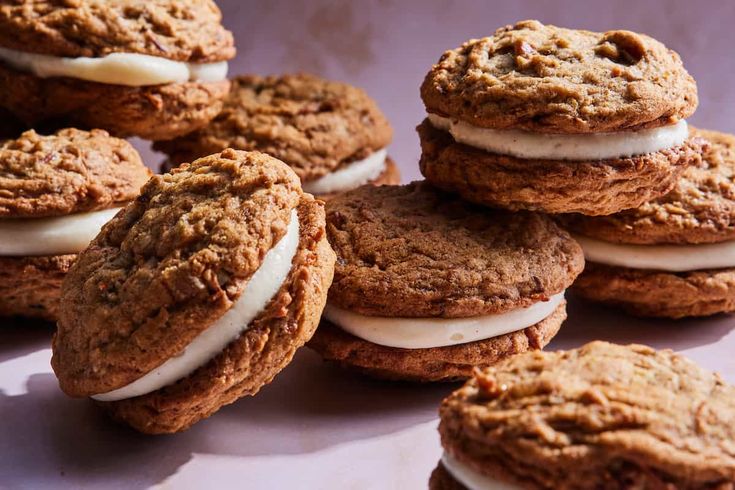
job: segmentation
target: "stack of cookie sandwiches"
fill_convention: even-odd
[[[54,338],[52,365],[63,391],[74,397],[91,397],[115,418],[145,433],[167,433],[183,430],[244,395],[254,394],[290,362],[296,350],[311,337],[318,324],[333,273],[334,255],[326,239],[323,203],[302,192],[298,177],[287,165],[265,154],[228,149],[152,178],[143,186],[140,197],[123,209],[78,257],[64,281],[59,309],[58,329]]]
[[[327,202],[327,236],[337,255],[335,275],[321,325],[309,345],[330,362],[383,378],[418,381],[448,381],[468,378],[474,367],[491,364],[515,354],[547,345],[566,317],[564,292],[582,270],[584,261],[580,246],[550,218],[538,213],[487,209],[461,200],[422,181],[407,185],[378,187],[366,186],[343,194]]]
[[[669,191],[686,168],[699,161],[700,146],[690,137],[685,119],[693,113],[698,102],[695,82],[684,68],[678,55],[648,36],[627,31],[593,32],[560,28],[526,20],[500,29],[489,37],[473,40],[445,53],[427,75],[420,89],[429,116],[418,128],[422,150],[420,169],[428,182],[478,203],[514,210],[527,209],[555,213],[579,213],[587,215],[606,215],[638,206]]]
[[[222,27],[220,11],[212,0],[86,0],[82,2],[4,2],[0,7],[0,107],[30,127],[59,127],[102,128],[117,136],[139,136],[146,139],[169,139],[204,126],[218,113],[228,92],[227,63],[235,54],[232,35]]]
[[[102,130],[85,131],[65,128],[52,135],[42,136],[31,130],[12,140],[7,140],[0,144],[0,316],[20,316],[56,320],[61,284],[76,256],[98,233],[101,227],[127,203],[133,200],[150,175],[134,148],[124,140],[112,137]]]
[[[397,168],[385,150],[392,138],[392,128],[374,101],[358,88],[342,83],[325,80],[311,75],[300,74],[267,77],[253,76],[239,76],[232,79],[232,85],[221,112],[206,127],[173,140],[155,143],[154,148],[167,154],[169,158],[164,164],[164,170],[209,154],[229,148],[262,151],[280,159],[292,167],[300,178],[305,191],[324,199],[368,183],[376,185],[400,183],[400,176]]]

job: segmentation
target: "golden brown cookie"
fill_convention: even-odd
[[[426,75],[420,92],[430,117],[418,128],[422,146],[421,170],[426,179],[437,186],[458,193],[472,202],[516,210],[525,209],[556,213],[576,212],[589,215],[604,215],[635,207],[668,191],[685,168],[696,163],[699,145],[687,138],[683,119],[691,115],[697,106],[696,83],[685,70],[678,55],[650,37],[627,31],[591,32],[544,25],[536,21],[525,21],[499,29],[490,37],[468,41],[458,49],[447,51]]]
[[[58,331],[54,339],[52,364],[62,389],[72,397],[93,397],[116,418],[147,434],[181,431],[242,396],[254,394],[290,362],[296,349],[308,340],[317,326],[333,271],[334,256],[325,237],[323,204],[302,192],[296,175],[283,163],[263,153],[227,150],[182,166],[165,175],[153,177],[142,189],[141,196],[122,211],[79,256],[63,285]]]
[[[700,165],[687,169],[670,192],[639,207],[608,216],[592,217],[575,214],[559,217],[562,223],[579,236],[589,260],[585,270],[573,288],[578,294],[588,299],[618,306],[636,315],[675,318],[712,315],[717,313],[735,311],[735,262],[727,260],[735,249],[735,135],[691,128],[692,135],[705,143],[703,157]],[[643,262],[636,260],[635,254],[651,258]]]
[[[28,125],[74,126],[105,129],[118,136],[138,136],[149,139],[168,139],[201,128],[218,113],[229,86],[220,69],[217,76],[201,73],[201,67],[231,59],[235,53],[232,35],[221,26],[221,12],[211,0],[182,1],[178,0],[159,0],[148,2],[137,0],[93,1],[80,2],[23,2],[0,5],[0,105]],[[148,61],[140,61],[139,72],[154,73],[156,78],[137,80],[135,75],[116,66],[102,69],[104,79],[90,75],[89,67],[68,72],[68,67],[59,68],[59,59],[73,60],[83,58],[96,62],[122,55],[146,56]],[[154,69],[151,60],[158,62]]]
[[[406,186],[362,187],[327,202],[327,234],[338,258],[323,324],[309,345],[327,360],[384,378],[429,381],[465,379],[474,366],[488,364],[512,354],[545,346],[566,317],[562,294],[584,266],[579,246],[546,215],[482,209],[418,181]]]
[[[322,188],[312,191],[315,182],[328,174],[344,169],[384,149],[391,141],[392,129],[375,102],[362,90],[344,83],[331,81],[307,74],[262,77],[254,75],[233,77],[229,95],[225,100],[223,109],[207,127],[170,141],[157,142],[154,148],[170,156],[164,170],[226,148],[261,151],[280,159],[290,165],[301,179],[305,190],[321,197],[337,191]],[[357,177],[353,188],[370,181],[374,183],[398,184],[400,175],[389,159],[386,164],[379,162],[384,170]]]
[[[735,483],[735,453],[730,445],[735,433],[735,411],[732,404],[735,390],[718,376],[667,350],[659,351],[640,345],[621,346],[602,342],[593,342],[575,350],[555,352],[531,352],[507,359],[487,369],[477,370],[467,384],[444,400],[441,406],[439,431],[445,454],[439,467],[432,476],[431,489],[471,488],[470,479],[527,489],[573,488],[577,489],[622,488],[731,488]]]
[[[76,253],[64,255],[17,257],[6,257],[0,256],[0,316],[9,317],[16,316],[30,318],[38,318],[50,321],[55,321],[58,314],[58,305],[62,281],[76,257]]]
[[[24,316],[55,320],[57,315],[60,285],[77,254],[94,236],[105,221],[113,216],[117,208],[132,200],[150,175],[134,148],[126,141],[111,137],[102,129],[89,132],[74,129],[63,129],[52,135],[42,136],[31,130],[14,139],[0,142],[0,280],[0,316]]]
[[[111,208],[131,201],[152,173],[146,168],[136,150],[125,140],[112,137],[103,130],[85,131],[69,128],[50,135],[40,135],[31,129],[16,139],[3,141],[0,145],[0,187],[3,191],[0,195],[0,218],[41,218]]]
[[[695,82],[685,69],[678,55],[658,41],[646,35],[622,30],[601,33],[546,25],[532,19],[500,28],[492,36],[468,41],[459,48],[445,52],[427,75],[421,87],[421,96],[429,112],[454,116],[480,126],[498,129],[522,129],[535,132],[558,133],[614,132],[666,125],[673,119],[686,119],[697,107],[697,91]]]

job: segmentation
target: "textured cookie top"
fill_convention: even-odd
[[[52,135],[42,136],[32,130],[24,133],[18,138],[0,143],[0,218],[50,217],[114,207],[137,197],[140,187],[150,178],[150,172],[143,164],[138,153],[127,141],[110,136],[103,130],[82,131],[75,129],[63,129]]]
[[[232,34],[221,26],[221,13],[213,0],[0,0],[0,46],[21,51],[66,57],[100,57],[116,52],[139,53],[180,61],[197,62],[210,62],[226,60],[234,57],[235,51]]]
[[[241,76],[233,79],[230,93],[220,114],[205,128],[175,140],[156,143],[155,148],[168,154],[174,163],[188,162],[201,156],[231,147],[237,149],[262,151],[282,160],[291,166],[301,179],[308,180],[322,176],[344,163],[361,158],[388,145],[392,137],[392,128],[373,100],[361,89],[342,83],[329,81],[307,74],[277,76]]]
[[[662,197],[644,204],[638,208],[607,216],[593,217],[578,215],[570,215],[563,218],[564,223],[574,231],[588,236],[615,243],[644,244],[684,244],[713,243],[735,239],[735,136],[719,132],[690,128],[691,136],[700,139],[704,149],[701,165],[687,168],[671,192]]]
[[[444,401],[440,409],[442,444],[459,459],[480,471],[484,468],[502,468],[508,476],[530,488],[705,488],[731,488],[717,485],[735,482],[735,388],[725,384],[720,377],[669,351],[657,351],[641,345],[621,346],[595,341],[577,350],[555,352],[535,352],[518,355],[476,373],[474,378]]]
[[[283,163],[264,154],[227,150],[173,170],[171,174],[155,176],[143,187],[141,195],[114,218],[79,256],[63,284],[57,335],[54,342],[54,367],[64,391],[81,396],[105,392],[126,385],[178,353],[231,307],[268,252],[285,233],[291,214],[303,196],[297,176]]]
[[[692,114],[697,106],[697,91],[695,81],[685,70],[678,55],[650,37],[628,31],[612,31],[601,33],[547,26],[537,21],[524,21],[497,30],[493,36],[469,41],[458,48],[446,52],[426,76],[421,88],[421,96],[429,112],[455,117],[477,126],[501,129],[510,128],[539,132],[578,133],[619,131],[666,125]]]
[[[473,206],[452,195],[440,192],[421,181],[403,186],[365,186],[337,197],[327,203],[327,231],[329,240],[337,255],[335,275],[329,298],[333,304],[365,315],[411,317],[468,317],[502,312],[528,306],[563,291],[583,269],[583,258],[580,246],[543,214],[515,213]]]

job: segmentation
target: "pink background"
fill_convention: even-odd
[[[323,365],[316,355],[304,348],[292,364],[256,397],[242,399],[181,435],[147,438],[111,423],[87,401],[70,399],[61,394],[48,364],[51,327],[7,320],[0,328],[0,488],[149,488],[275,488],[404,489],[423,488],[441,452],[435,430],[437,405],[455,385],[418,386],[383,383],[357,377]],[[239,52],[230,73],[308,71],[361,86],[376,99],[395,126],[395,139],[390,151],[402,167],[405,181],[417,178],[418,141],[413,127],[424,117],[417,90],[424,73],[443,51],[469,38],[487,35],[501,25],[530,17],[564,26],[601,30],[624,28],[650,33],[678,51],[699,83],[701,107],[691,122],[702,127],[735,131],[731,108],[735,106],[735,90],[730,79],[735,72],[735,1],[615,1],[559,0],[552,2],[521,0],[497,2],[435,0],[411,1],[232,1],[220,1],[227,26],[237,34]],[[735,322],[728,316],[678,322],[637,320],[618,313],[571,300],[568,322],[549,348],[573,348],[593,339],[643,343],[676,349],[735,382]],[[156,157],[146,152],[151,164]]]

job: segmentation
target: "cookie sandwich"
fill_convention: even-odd
[[[56,320],[61,283],[79,252],[97,235],[103,225],[115,215],[123,205],[133,200],[150,175],[134,148],[124,140],[112,137],[102,130],[88,132],[75,129],[64,129],[46,137],[29,130],[16,139],[0,142],[0,316],[20,316]]]
[[[262,153],[225,150],[151,179],[143,186],[140,197],[121,211],[79,256],[63,283],[58,329],[53,341],[52,365],[62,390],[72,397],[92,397],[115,418],[144,433],[169,433],[183,430],[243,396],[254,394],[290,362],[296,350],[311,337],[319,321],[333,273],[334,255],[326,239],[323,204],[301,190],[298,178],[285,164]]]
[[[167,154],[170,159],[163,165],[166,169],[227,148],[262,151],[280,159],[292,167],[301,180],[304,191],[323,198],[370,183],[375,184],[397,184],[400,180],[398,169],[385,150],[392,138],[392,128],[374,101],[362,90],[347,84],[325,80],[311,75],[299,74],[267,77],[253,76],[240,76],[232,79],[232,86],[221,113],[206,127],[177,139],[157,143],[154,148]]]
[[[660,351],[641,345],[622,346],[597,341],[571,351],[525,353],[503,361],[490,368],[476,371],[466,385],[445,399],[441,406],[439,431],[444,452],[440,463],[431,476],[429,488],[433,490],[538,489],[726,489],[735,486],[735,449],[732,442],[735,437],[735,387],[727,384],[719,376],[668,350]]]
[[[228,91],[227,62],[235,53],[232,35],[221,26],[221,12],[212,0],[153,0],[81,0],[70,2],[4,2],[0,7],[0,108],[8,110],[26,124],[34,127],[63,125],[105,129],[117,136],[139,136],[146,139],[169,139],[204,126],[217,114]]]
[[[692,129],[692,135],[702,139],[705,151],[700,165],[687,169],[672,191],[635,209],[603,217],[590,217],[578,215],[565,216],[562,221],[572,231],[584,250],[587,260],[586,268],[573,288],[577,294],[588,299],[619,306],[636,315],[676,318],[735,311],[735,136],[721,132]]]
[[[649,36],[627,31],[591,32],[544,25],[537,21],[526,21],[499,29],[491,36],[468,41],[458,48],[446,52],[426,76],[420,90],[428,115],[418,128],[422,150],[420,169],[425,178],[437,187],[457,192],[470,201],[515,210],[523,209],[557,213],[576,212],[589,215],[605,215],[632,208],[668,192],[685,168],[692,164],[700,149],[689,138],[686,120],[695,110],[698,102],[696,85],[677,54]]]
[[[542,348],[555,336],[566,316],[564,292],[583,268],[583,254],[578,244],[546,215],[481,208],[419,181],[405,186],[365,186],[341,195],[327,202],[327,236],[337,255],[334,279],[320,327],[309,345],[327,361],[381,378],[417,381],[448,381],[468,378],[474,367],[488,365],[519,352]]]

